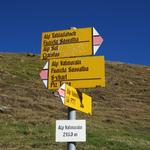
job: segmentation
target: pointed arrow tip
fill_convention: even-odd
[[[93,36],[98,35],[99,35],[99,34],[95,28],[93,26]]]
[[[48,63],[49,65],[48,61],[47,61],[43,69],[48,69]]]
[[[103,39],[94,27],[93,28],[93,50],[94,56],[96,54],[99,48],[103,42]]]
[[[42,79],[48,79],[48,70],[42,70],[40,73],[41,80]]]
[[[64,105],[65,93],[65,85],[66,87],[65,82],[58,90],[58,92],[63,103]]]

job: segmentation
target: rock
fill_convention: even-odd
[[[135,84],[131,81],[127,80],[124,81],[125,84],[133,85]]]
[[[30,57],[34,57],[36,55],[32,53],[27,53],[27,56]]]
[[[5,106],[0,106],[0,113],[8,113],[9,112],[9,108]]]

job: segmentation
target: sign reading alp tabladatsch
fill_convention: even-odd
[[[51,58],[59,58],[77,56],[81,56],[92,55],[93,51],[93,43],[92,45],[93,39],[93,29],[91,28],[77,28],[79,29],[74,29],[64,30],[49,32],[43,32],[42,35],[41,55],[41,59],[47,60]]]

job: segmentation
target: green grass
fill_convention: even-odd
[[[5,73],[14,77],[14,80],[16,76],[18,78],[16,79],[14,83],[18,83],[16,81],[17,81],[20,76],[20,79],[24,79],[28,80],[37,79],[40,77],[38,76],[40,71],[39,65],[41,65],[41,69],[44,62],[45,61],[37,61],[38,56],[31,57],[31,58],[26,56],[26,54],[10,54],[14,57],[10,57],[9,55],[5,55],[3,56],[8,57],[1,61],[0,66]],[[13,80],[12,81],[13,83]]]
[[[29,148],[30,146],[30,149],[35,148],[49,148],[53,141],[54,144],[54,135],[55,131],[54,129],[54,125],[40,124],[35,124],[35,125],[27,123],[21,122],[17,122],[13,123],[7,122],[9,123],[1,123],[0,126],[0,149],[6,148],[7,149],[12,148],[14,145],[16,148],[21,146],[24,147],[23,149]]]
[[[66,149],[66,143],[56,143],[55,140],[55,123],[49,124],[31,124],[23,122],[16,122],[12,123],[8,122],[10,123],[1,123],[0,126],[0,149],[10,149],[14,147],[15,150],[19,148],[24,149],[22,150],[29,149],[37,149],[41,150],[46,149],[55,149],[57,146],[57,149]],[[150,144],[150,136],[147,134],[142,133],[135,131],[127,131],[123,130],[98,128],[94,130],[93,129],[87,130],[87,141],[84,143],[77,143],[77,149],[82,150],[86,150],[90,149],[95,150],[149,150]]]
[[[96,130],[90,130],[87,135],[87,140],[88,144],[93,146],[95,147],[94,149],[100,149],[117,150],[149,150],[150,146],[150,136],[142,133],[137,133],[137,131],[127,131],[123,130],[103,129],[98,129]]]

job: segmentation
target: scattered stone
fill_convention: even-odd
[[[27,56],[30,57],[34,57],[36,55],[32,53],[27,53]]]
[[[124,83],[126,84],[133,85],[135,84],[131,81],[125,80]]]
[[[134,85],[134,83],[130,81],[129,82],[130,85]]]
[[[56,97],[60,97],[59,96],[58,92],[54,92],[54,96]]]
[[[0,106],[0,113],[8,113],[9,112],[9,108],[5,106]]]

